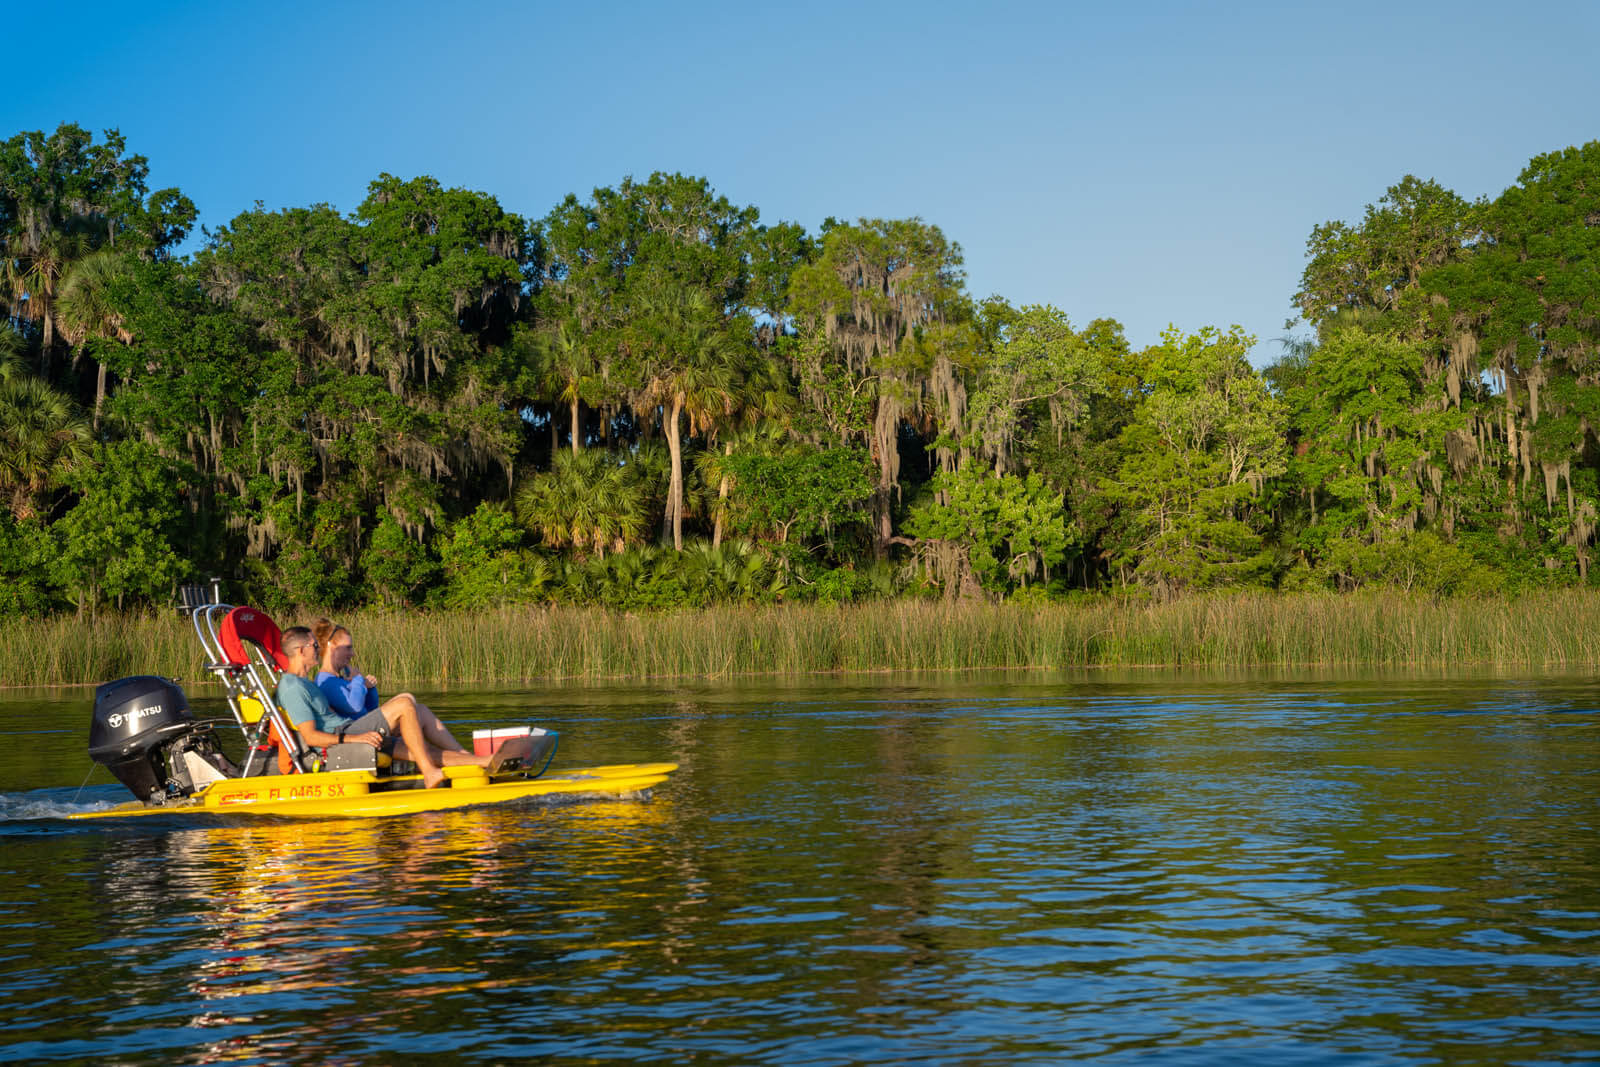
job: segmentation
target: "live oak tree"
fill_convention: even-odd
[[[735,454],[721,464],[734,488],[731,496],[729,525],[737,532],[782,543],[801,542],[820,536],[832,537],[847,527],[864,521],[863,506],[873,491],[873,466],[864,451],[858,448],[818,449],[803,445],[786,449]]]
[[[936,227],[914,218],[902,220],[862,219],[857,225],[833,224],[824,232],[820,257],[793,272],[791,302],[801,332],[799,373],[804,401],[842,415],[831,428],[866,445],[878,467],[878,483],[871,502],[875,553],[882,558],[893,535],[892,508],[900,482],[902,429],[914,421],[959,440],[967,388],[958,364],[977,347],[977,336],[959,329],[971,318],[971,306],[964,292],[961,249]]]
[[[991,304],[986,310],[999,328],[980,367],[967,404],[966,449],[977,453],[999,476],[1014,472],[1022,461],[1021,446],[1031,432],[1048,430],[1059,441],[1085,419],[1090,401],[1108,389],[1109,360],[1117,355],[1116,345],[1102,345],[1103,336],[1093,329],[1076,334],[1064,312],[1049,306],[1030,306],[1017,310]]]
[[[281,543],[300,555],[329,556],[347,568],[357,562],[381,510],[415,538],[440,521],[448,504],[464,505],[481,492],[479,476],[498,471],[502,486],[511,482],[522,430],[511,400],[518,368],[503,352],[511,339],[529,265],[527,226],[484,194],[445,189],[428,178],[404,181],[384,174],[351,219],[325,206],[272,213],[257,210],[237,217],[196,260],[192,274],[208,297],[231,307],[248,324],[260,367],[242,421],[250,427],[231,475],[249,504],[241,517],[251,554],[260,556]]]
[[[1436,182],[1408,175],[1367,208],[1361,225],[1354,226],[1334,220],[1315,227],[1307,242],[1307,264],[1293,302],[1307,322],[1318,326],[1365,310],[1385,315],[1384,327],[1416,340],[1426,323],[1428,305],[1421,287],[1424,272],[1464,259],[1477,239],[1481,205],[1470,204]]]
[[[75,506],[50,526],[53,548],[47,567],[52,581],[68,595],[80,615],[91,613],[108,600],[121,610],[135,600],[150,602],[171,589],[187,568],[173,545],[182,541],[181,525],[180,480],[174,468],[142,442],[124,442],[97,448],[94,463],[80,466],[68,479],[80,498]]]
[[[1299,301],[1330,350],[1323,367],[1345,364],[1349,402],[1370,406],[1380,393],[1387,397],[1382,431],[1373,420],[1362,444],[1369,463],[1398,468],[1386,484],[1399,518],[1374,519],[1355,535],[1357,543],[1376,544],[1375,528],[1385,525],[1403,532],[1385,552],[1395,555],[1414,529],[1468,548],[1477,559],[1526,581],[1542,581],[1568,567],[1586,581],[1596,522],[1596,469],[1587,459],[1600,411],[1600,392],[1590,382],[1597,344],[1592,276],[1596,255],[1596,145],[1536,157],[1500,198],[1470,205],[1433,183],[1409,178],[1390,190],[1359,227],[1330,224],[1315,231]],[[1345,440],[1301,421],[1298,469],[1337,466]],[[1317,515],[1315,492],[1307,496],[1306,536],[1314,541],[1333,532]],[[1410,384],[1403,399],[1381,384],[1398,359]],[[1314,390],[1302,391],[1308,412],[1333,399]]]
[[[1500,509],[1505,530],[1556,566],[1570,558],[1586,581],[1600,502],[1591,455],[1600,421],[1600,294],[1594,280],[1600,264],[1600,141],[1533,158],[1513,185],[1481,211],[1483,236],[1469,255],[1428,275],[1425,286],[1434,297],[1433,316],[1464,376],[1487,377],[1492,387],[1472,406],[1452,388],[1450,401],[1469,412],[1460,451],[1476,450],[1474,461],[1497,467],[1505,483]]]
[[[1348,326],[1332,333],[1308,353],[1303,377],[1285,396],[1297,438],[1318,444],[1290,461],[1289,480],[1303,496],[1310,517],[1297,542],[1303,558],[1342,587],[1360,583],[1345,564],[1358,555],[1349,546],[1398,545],[1425,527],[1451,537],[1456,519],[1455,501],[1442,490],[1447,467],[1445,440],[1461,423],[1456,414],[1425,403],[1424,359],[1420,344],[1393,333],[1371,333]]]
[[[951,598],[974,595],[977,586],[1000,594],[1016,583],[1026,586],[1035,575],[1049,582],[1051,565],[1063,560],[1073,535],[1065,520],[1062,494],[1049,489],[1040,475],[1001,474],[971,465],[961,470],[935,476],[929,500],[913,507],[905,525],[910,545],[924,569]]]
[[[1236,327],[1225,334],[1209,327],[1188,336],[1170,327],[1160,344],[1143,352],[1145,396],[1119,439],[1124,457],[1115,475],[1104,482],[1103,492],[1123,509],[1123,536],[1117,560],[1136,580],[1161,595],[1214,586],[1259,584],[1270,578],[1273,559],[1265,538],[1270,517],[1261,499],[1267,483],[1285,473],[1287,460],[1285,407],[1273,396],[1245,358],[1255,340]]]
[[[551,579],[551,569],[544,559],[523,547],[523,527],[509,509],[499,502],[486,502],[451,524],[438,541],[443,586],[436,589],[436,601],[449,608],[475,609],[523,602],[538,597]]]

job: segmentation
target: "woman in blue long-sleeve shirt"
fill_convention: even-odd
[[[353,719],[377,708],[379,701],[375,679],[352,670],[353,642],[348,630],[320,617],[311,628],[321,650],[319,669],[314,681],[327,698],[333,710],[344,717]]]
[[[352,720],[380,707],[376,678],[352,670],[351,665],[353,654],[353,638],[345,627],[335,625],[325,618],[319,618],[313,626],[313,632],[321,648],[321,657],[315,682],[336,713]],[[432,711],[414,697],[419,723],[428,742],[445,751],[466,751]]]

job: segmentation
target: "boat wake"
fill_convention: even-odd
[[[0,824],[63,820],[80,813],[102,811],[114,807],[121,799],[108,799],[101,795],[103,788],[85,791],[75,799],[76,789],[43,789],[17,793],[0,793]]]

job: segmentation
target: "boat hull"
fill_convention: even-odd
[[[678,766],[669,762],[581,768],[529,778],[514,774],[490,778],[477,767],[448,767],[449,788],[423,789],[420,776],[381,777],[368,771],[346,771],[234,779],[217,782],[189,798],[161,805],[146,805],[135,801],[106,810],[77,813],[71,819],[115,819],[181,815],[267,815],[283,817],[344,818],[379,817],[502,803],[537,797],[561,795],[622,795],[640,792],[663,782]]]

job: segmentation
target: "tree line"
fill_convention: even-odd
[[[1214,588],[1407,588],[1442,594],[1588,583],[1600,510],[1600,141],[1536,157],[1500,197],[1469,202],[1434,182],[1405,176],[1354,221],[1314,226],[1293,307],[1313,331],[1259,371],[1247,359],[1257,340],[1237,328],[1173,329],[1138,351],[1111,318],[1075,325],[1062,310],[968,293],[959,245],[921,218],[768,224],[700,178],[661,173],[566,198],[540,220],[507,213],[493,195],[382,174],[350,215],[323,204],[271,212],[258,205],[204,235],[199,252],[175,254],[197,225],[195,205],[177,189],[149,190],[148,163],[119,136],[67,124],[0,142],[0,613],[26,614],[169,605],[177,583],[219,574],[239,596],[273,606],[425,605],[452,608],[558,600],[636,609],[739,600],[848,600],[871,596],[1058,597],[1114,591],[1165,597]]]

